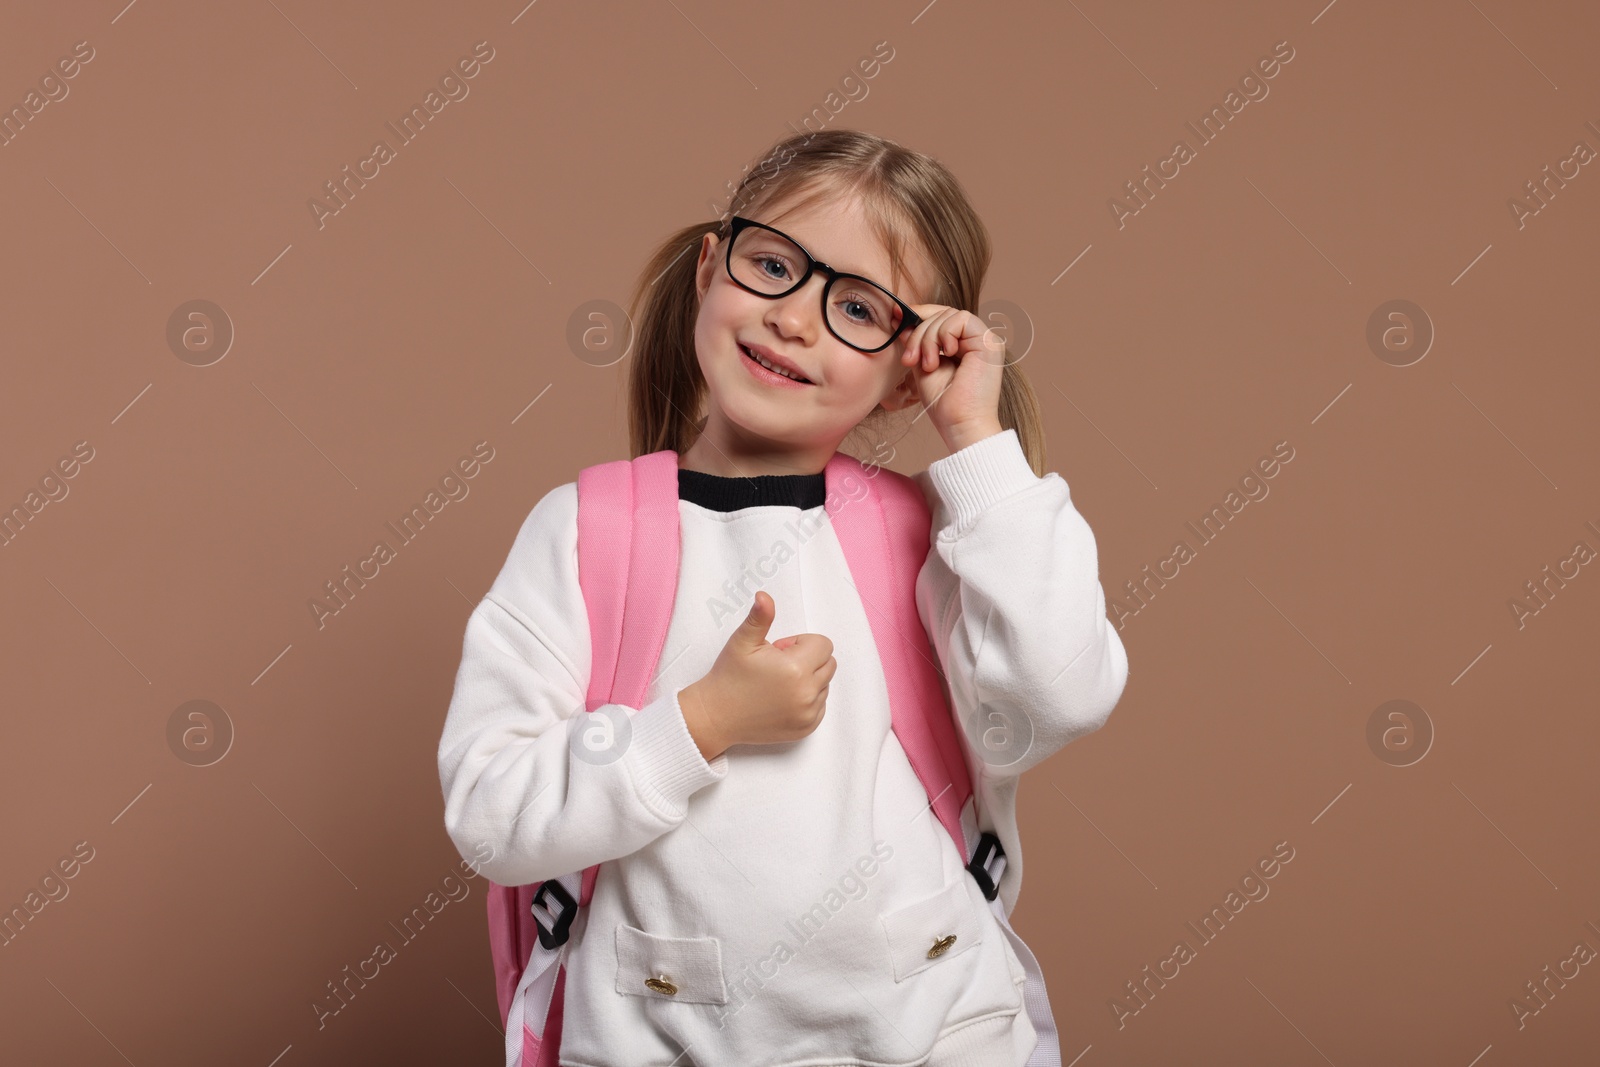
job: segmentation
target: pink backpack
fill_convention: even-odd
[[[927,792],[934,811],[954,841],[1029,973],[1024,1002],[1040,1038],[1028,1066],[1060,1064],[1059,1045],[1037,961],[1010,927],[995,882],[1004,872],[1004,852],[995,833],[964,830],[962,814],[974,791],[934,651],[915,605],[915,582],[929,550],[931,517],[920,487],[909,477],[836,453],[825,466],[826,508],[868,617],[887,682],[893,730]],[[667,450],[583,468],[578,477],[578,571],[591,628],[592,660],[586,711],[613,703],[641,709],[665,639],[676,592],[679,558],[678,452]],[[499,1005],[505,1027],[507,1067],[557,1067],[563,1020],[566,945],[576,912],[590,902],[599,865],[555,879],[514,887],[489,883],[487,907]],[[866,486],[865,494],[843,492],[850,478]]]

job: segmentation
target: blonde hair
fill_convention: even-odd
[[[706,233],[715,233],[725,242],[733,213],[748,216],[778,202],[797,208],[841,195],[856,194],[889,256],[896,283],[904,277],[907,245],[919,246],[934,266],[936,285],[925,301],[977,313],[982,284],[992,256],[988,233],[953,174],[939,161],[872,133],[840,128],[788,137],[775,143],[754,170],[747,168],[723,217],[680,228],[658,246],[638,278],[629,313],[636,326],[628,389],[628,424],[632,458],[664,449],[687,451],[703,427],[706,386],[696,355],[694,333],[699,301],[696,285],[697,253]],[[1037,396],[1007,350],[998,409],[1001,427],[1014,429],[1034,474],[1045,475],[1045,449]],[[876,407],[850,435],[881,429],[898,414]]]

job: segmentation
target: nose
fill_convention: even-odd
[[[814,273],[800,288],[779,299],[772,301],[773,307],[769,313],[769,320],[786,336],[801,337],[808,341],[812,340],[823,327],[821,317],[823,313],[822,298],[828,279],[819,273]]]

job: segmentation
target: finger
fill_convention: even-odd
[[[902,359],[909,366],[916,366],[920,368],[923,362],[922,355],[922,348],[923,338],[928,326],[928,320],[926,318],[914,328],[907,337]]]
[[[959,351],[960,333],[952,329],[952,324],[957,321],[957,311],[951,310],[940,318],[932,333],[931,342],[930,371],[936,370],[943,365],[941,361],[954,356]]]
[[[795,635],[795,651],[814,671],[834,653],[831,641],[821,634],[808,634]]]
[[[939,369],[941,356],[955,351],[955,347],[946,345],[943,339],[951,315],[948,311],[939,315],[928,324],[928,329],[924,336],[922,347],[924,372],[930,372]]]
[[[907,345],[908,363],[914,363],[924,374],[937,367],[937,351],[938,347],[936,332],[939,325],[945,317],[945,312],[934,312],[923,319],[913,331]]]
[[[815,672],[817,679],[825,685],[830,682],[837,670],[837,662],[836,658],[830,656],[828,660]]]
[[[965,331],[965,325],[969,317],[968,312],[952,309],[951,313],[942,320],[938,329],[938,350],[941,357],[959,362]]]
[[[910,366],[919,363],[919,348],[918,341],[920,328],[920,325],[904,336],[904,347],[900,354],[900,359],[903,365]]]
[[[1004,337],[996,330],[992,328],[985,328],[978,338],[987,361],[992,363],[1005,364],[1005,346]]]

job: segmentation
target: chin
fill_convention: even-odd
[[[796,445],[797,434],[793,432],[796,428],[792,425],[762,418],[744,410],[731,410],[725,407],[723,411],[724,421],[748,441],[776,448]]]

